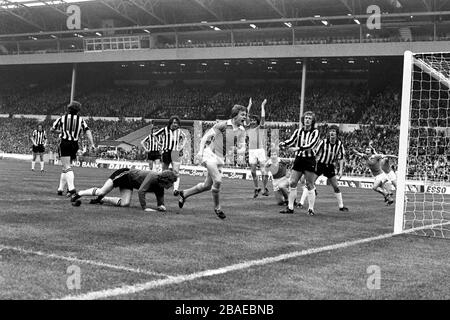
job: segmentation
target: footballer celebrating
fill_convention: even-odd
[[[222,169],[224,165],[224,158],[228,151],[226,147],[224,149],[223,140],[224,137],[233,141],[236,136],[237,140],[238,154],[245,154],[245,129],[243,125],[247,115],[247,109],[241,105],[234,105],[231,112],[231,119],[217,123],[205,133],[200,142],[199,151],[195,158],[197,162],[206,167],[207,171],[206,179],[202,182],[190,188],[180,192],[179,203],[179,207],[182,208],[188,198],[196,194],[211,190],[213,198],[215,214],[221,219],[225,219],[226,215],[221,208],[219,195],[222,182]],[[207,142],[211,140],[211,142],[207,147]]]
[[[266,153],[267,137],[267,131],[265,128],[265,107],[267,100],[265,99],[261,105],[261,117],[254,115],[249,116],[250,121],[249,128],[247,128],[249,155],[249,162],[251,170],[251,173],[254,185],[254,198],[258,197],[261,190],[258,186],[258,179],[256,171],[257,166],[259,163],[261,172],[263,184],[264,196],[269,196],[269,191],[267,187],[268,181],[268,176],[266,171],[265,164],[267,161]],[[248,105],[248,113],[252,104]]]

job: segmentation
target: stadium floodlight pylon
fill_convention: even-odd
[[[450,53],[413,53],[407,50],[404,55],[403,83],[402,94],[397,188],[394,227],[394,234],[409,233],[433,237],[450,238],[450,183],[449,179],[450,143]]]

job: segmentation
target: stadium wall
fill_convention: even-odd
[[[405,51],[409,50],[413,52],[446,52],[450,46],[450,41],[440,41],[434,42],[425,41],[421,42],[377,43],[341,44],[288,45],[278,46],[232,47],[194,48],[162,49],[140,49],[116,51],[55,53],[6,55],[0,56],[0,65],[43,64],[64,64],[98,62],[155,61],[166,60],[231,59],[285,58],[328,57],[387,56],[402,56]]]

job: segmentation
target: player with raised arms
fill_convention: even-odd
[[[247,108],[241,105],[234,105],[231,111],[231,119],[225,121],[221,121],[217,123],[205,133],[200,142],[199,151],[195,158],[196,162],[206,167],[207,171],[207,175],[204,181],[186,190],[180,191],[179,203],[179,207],[182,208],[188,198],[196,194],[211,190],[212,192],[215,214],[221,219],[225,219],[226,215],[221,208],[219,195],[222,182],[222,170],[224,163],[224,158],[228,153],[227,147],[237,137],[238,154],[245,154],[245,129],[243,125],[247,117]],[[233,140],[227,142],[224,149],[223,140],[224,137]],[[207,147],[207,143],[211,140],[210,144]]]
[[[384,156],[381,161],[381,168],[388,178],[390,183],[397,189],[397,177],[392,165],[391,164],[389,158],[399,158],[395,156]],[[393,189],[389,190],[391,195],[393,194],[391,190]],[[374,151],[375,153],[377,152],[375,151]]]
[[[251,170],[251,173],[254,185],[254,194],[253,198],[257,197],[261,191],[258,185],[258,179],[256,171],[258,163],[260,166],[264,191],[262,195],[267,196],[269,195],[269,191],[267,187],[268,181],[268,175],[266,171],[265,164],[267,161],[266,151],[267,141],[267,131],[265,127],[265,106],[267,101],[265,98],[261,105],[261,116],[253,115],[249,116],[250,122],[247,130],[249,154],[249,162]],[[250,102],[247,111],[250,114],[251,103]]]
[[[365,153],[361,153],[355,149],[353,149],[354,153],[365,161],[365,164],[368,166],[374,177],[374,181],[372,189],[376,192],[381,194],[384,196],[385,202],[390,206],[394,201],[390,194],[390,190],[386,190],[385,185],[389,180],[385,172],[381,168],[381,160],[386,157],[397,157],[393,155],[388,155],[378,154],[374,153],[374,149],[370,146],[366,146],[365,149]]]

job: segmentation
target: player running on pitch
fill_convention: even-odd
[[[81,200],[78,200],[83,196],[96,196],[97,198],[91,200],[90,204],[108,204],[121,207],[128,207],[130,206],[133,189],[137,189],[140,204],[143,210],[148,211],[155,211],[150,208],[146,208],[145,194],[150,192],[155,194],[157,201],[157,210],[163,212],[167,211],[164,205],[164,189],[169,189],[177,179],[177,175],[172,171],[168,170],[158,173],[151,171],[146,171],[134,169],[123,168],[115,171],[107,180],[101,188],[95,187],[77,192],[71,199],[73,205],[77,206],[81,205]],[[120,192],[120,197],[105,197],[115,188],[119,188]]]
[[[381,194],[385,197],[385,202],[390,206],[394,201],[388,190],[386,190],[385,185],[389,180],[386,174],[382,171],[381,166],[381,160],[385,157],[397,157],[392,155],[375,154],[373,149],[368,145],[365,149],[365,153],[361,153],[354,149],[353,150],[355,154],[365,160],[365,164],[369,167],[374,177],[374,181],[372,189],[376,192]]]
[[[222,170],[224,163],[224,157],[228,152],[228,148],[232,147],[231,143],[234,142],[234,138],[237,137],[238,154],[243,154],[245,151],[245,129],[243,125],[247,115],[247,108],[241,105],[234,105],[231,111],[231,119],[225,121],[221,121],[217,123],[205,133],[200,142],[199,151],[195,158],[202,165],[206,167],[207,171],[207,176],[204,181],[186,190],[180,191],[179,203],[179,207],[182,208],[188,198],[196,194],[211,190],[213,198],[215,214],[221,219],[225,219],[226,215],[221,208],[219,195],[222,182]],[[223,139],[224,135],[227,139],[226,147],[223,146]],[[207,142],[212,139],[210,144],[206,146]]]

